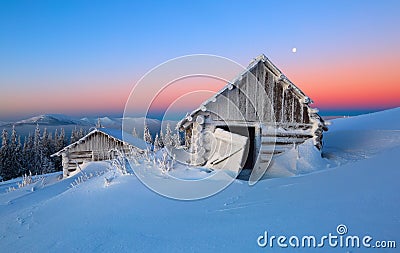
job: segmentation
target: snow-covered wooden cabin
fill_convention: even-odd
[[[308,139],[312,139],[315,146],[321,150],[322,144],[323,131],[327,131],[326,124],[318,114],[318,110],[310,107],[312,100],[307,96],[284,75],[264,54],[255,59],[239,77],[225,86],[221,91],[203,103],[200,107],[189,114],[176,125],[181,131],[185,131],[187,144],[194,153],[192,163],[198,165],[206,165],[218,168],[218,164],[223,161],[231,166],[230,159],[234,161],[233,169],[253,169],[254,165],[263,166],[268,166],[270,160],[274,155],[282,153],[286,150],[302,143]],[[230,151],[226,152],[225,144],[229,143]]]
[[[124,132],[124,140],[122,137],[122,131],[117,129],[98,128],[88,133],[88,134],[77,141],[65,147],[51,156],[62,156],[63,176],[68,177],[73,172],[77,170],[77,166],[87,162],[113,159],[118,152],[127,155],[133,152],[142,153],[146,148],[146,144],[143,140]]]

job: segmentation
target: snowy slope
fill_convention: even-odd
[[[396,108],[388,110],[349,118],[342,118],[333,120],[328,132],[324,133],[324,142],[323,153],[325,157],[329,158],[340,165],[341,164],[371,157],[379,153],[384,152],[400,145],[400,108]]]
[[[369,121],[362,117],[334,120],[326,140],[326,148],[333,160],[342,162],[336,167],[300,176],[262,180],[251,188],[245,181],[236,180],[228,188],[214,196],[202,200],[185,202],[165,198],[149,190],[133,175],[121,175],[115,173],[108,162],[88,163],[84,169],[91,178],[75,187],[70,186],[81,174],[61,181],[57,181],[57,174],[48,175],[43,183],[38,183],[33,190],[30,186],[6,194],[3,190],[16,182],[0,182],[0,240],[1,252],[215,252],[398,252],[400,240],[400,204],[398,179],[400,175],[398,164],[400,149],[396,124],[400,118],[399,109],[386,112],[368,115]],[[299,236],[308,235],[322,236],[331,233],[337,235],[336,229],[339,224],[346,224],[349,235],[370,235],[375,240],[397,240],[397,249],[389,249],[326,247],[318,249],[300,248],[281,248],[277,246],[261,248],[257,245],[257,238],[266,231],[271,235]],[[379,135],[366,136],[364,131],[380,131],[375,123],[379,117],[385,130]],[[362,131],[354,131],[360,119],[364,121]],[[353,154],[368,153],[368,156],[345,156],[346,152]],[[348,136],[355,135],[356,139],[342,138],[343,131]],[[108,186],[103,183],[105,178],[114,178]],[[357,145],[357,141],[372,143],[376,145]],[[390,146],[384,143],[392,139]]]
[[[332,120],[333,124],[332,131],[355,130],[400,130],[400,117],[399,119],[400,111],[400,107],[397,108],[395,108],[383,111],[367,114],[357,116],[350,119],[346,118],[340,118]]]

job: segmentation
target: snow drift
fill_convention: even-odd
[[[323,235],[330,233],[337,235],[336,229],[339,224],[346,224],[348,235],[371,235],[373,243],[378,240],[393,240],[399,244],[400,224],[398,212],[400,208],[398,157],[400,153],[400,109],[386,111],[358,117],[334,120],[325,139],[324,157],[333,165],[330,169],[321,169],[314,152],[308,153],[299,146],[300,152],[291,152],[280,162],[280,166],[287,166],[287,175],[300,173],[300,176],[262,180],[252,187],[240,180],[235,180],[228,188],[214,196],[203,200],[186,202],[167,199],[149,190],[133,175],[120,173],[108,162],[87,163],[84,169],[86,176],[84,180],[78,180],[82,173],[60,181],[57,174],[46,175],[34,185],[30,185],[7,192],[8,187],[16,186],[19,180],[0,182],[0,244],[2,252],[205,252],[378,252],[396,252],[396,249],[326,247],[322,248],[280,248],[275,244],[273,248],[259,248],[256,239],[266,231],[273,235]],[[317,169],[317,173],[303,174],[310,167]],[[210,172],[197,170],[198,175]],[[194,175],[188,170],[186,176]],[[325,168],[326,163],[320,163]]]

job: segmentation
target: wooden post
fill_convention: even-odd
[[[65,178],[69,176],[68,168],[69,166],[69,158],[66,152],[63,152],[62,155],[62,161],[63,173],[63,177]]]

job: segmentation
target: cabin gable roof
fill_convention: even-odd
[[[241,83],[240,81],[243,77],[245,75],[250,72],[256,68],[258,64],[263,64],[263,68],[267,68],[263,71],[270,71],[277,80],[286,84],[297,97],[305,104],[311,104],[314,102],[302,91],[292,82],[263,54],[254,59],[249,65],[246,70],[241,73],[232,81],[227,83],[221,90],[205,101],[196,109],[186,115],[182,120],[177,123],[177,129],[184,129],[191,124],[194,117],[196,115],[207,110],[206,106],[211,102],[215,102],[218,96],[225,92],[229,92],[230,88],[233,83],[236,87]],[[323,125],[323,121],[320,117],[316,117],[321,123]],[[240,85],[245,85],[244,83]],[[313,111],[313,113],[317,113]]]
[[[86,139],[93,135],[97,133],[100,133],[105,135],[117,141],[133,146],[142,150],[146,149],[146,143],[141,139],[130,134],[126,133],[122,133],[122,130],[117,129],[101,128],[96,128],[90,132],[86,135],[75,142],[70,144],[57,152],[51,155],[51,157],[60,156],[61,154],[85,141],[86,141]],[[121,137],[123,136],[124,138]]]

